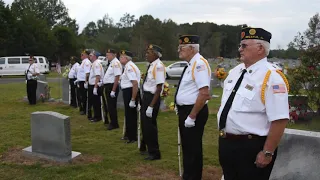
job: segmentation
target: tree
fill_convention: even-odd
[[[31,14],[42,19],[47,23],[49,27],[52,27],[57,24],[62,20],[67,19],[68,15],[68,11],[64,4],[61,0],[14,0],[12,4],[11,8],[14,13],[16,17],[21,18],[27,15]]]
[[[294,94],[300,94],[302,87],[308,96],[309,102],[317,108],[318,115],[320,115],[320,40],[319,42],[320,34],[320,19],[318,14],[317,14],[311,18],[309,24],[309,28],[303,33],[298,33],[294,40],[295,45],[301,53],[301,66],[296,69],[289,71],[288,75],[290,84],[293,85]],[[293,43],[289,45],[293,48]]]
[[[15,38],[14,33],[15,35],[15,25],[16,21],[8,6],[6,8],[4,2],[1,0],[0,1],[0,56],[11,55],[14,53],[14,49],[13,47]]]

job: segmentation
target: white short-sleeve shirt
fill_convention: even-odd
[[[78,64],[80,63],[75,62],[77,63],[73,64],[69,72],[68,77],[70,79],[78,78],[77,77],[77,73],[80,65]]]
[[[133,86],[131,81],[134,80],[136,80],[138,83],[138,87],[140,86],[140,82],[141,74],[139,68],[131,61],[130,61],[125,65],[123,74],[121,75],[121,79],[120,86],[121,84],[121,89],[124,89],[129,88]]]
[[[210,90],[211,73],[211,69],[207,60],[202,57],[198,52],[191,60],[188,64],[188,66],[181,80],[179,89],[176,97],[176,101],[178,105],[191,105],[195,104],[197,98],[199,93],[199,89],[200,89],[207,86]]]
[[[280,74],[276,72],[277,68],[268,62],[266,57],[247,68],[247,71],[234,98],[232,105],[228,114],[225,130],[226,132],[234,134],[253,134],[263,136],[267,136],[270,128],[271,122],[276,120],[289,118],[289,108],[287,88],[283,79]],[[234,87],[242,72],[245,68],[244,64],[240,64],[230,71],[224,82],[224,88],[220,107],[217,115],[218,125],[219,123],[220,117],[224,107]],[[265,103],[264,105],[261,99],[261,91],[263,82],[266,75],[270,69],[271,73],[265,90]]]
[[[92,64],[89,59],[88,60],[87,58],[83,60],[81,64],[77,73],[77,80],[80,81],[85,81],[86,77],[86,73],[90,73],[91,65]]]
[[[103,83],[105,84],[110,83],[114,83],[114,81],[116,76],[120,76],[122,72],[122,64],[121,66],[120,61],[116,58],[114,58],[110,63],[110,64],[107,70],[103,79]]]
[[[40,71],[36,63],[34,63],[28,66],[27,67],[25,71],[26,73],[27,71],[27,76],[28,80],[36,78],[38,76],[32,76],[32,74],[36,73],[40,73]]]
[[[165,65],[159,60],[161,59],[158,59],[151,63],[148,71],[146,80],[143,85],[143,90],[151,93],[154,94],[156,90],[157,85],[159,84],[164,84],[165,82],[166,73],[165,70]],[[162,86],[163,89],[163,85]]]
[[[103,68],[101,64],[98,60],[95,60],[92,64],[91,71],[90,69],[89,81],[89,85],[95,85],[96,77],[99,76],[102,78],[104,74],[104,72]],[[101,79],[100,79],[100,80],[101,83]]]

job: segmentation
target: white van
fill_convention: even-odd
[[[7,75],[24,75],[26,69],[28,68],[29,64],[29,56],[11,56],[9,57],[0,57],[0,76]],[[40,72],[41,73],[48,73],[49,71],[49,63],[46,57],[42,56],[34,56],[35,60],[35,64],[36,62],[39,68]]]

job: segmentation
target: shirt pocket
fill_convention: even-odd
[[[234,85],[235,84],[229,83],[227,83],[224,88],[224,92],[222,93],[224,93],[222,98],[222,102],[228,101],[227,100],[229,97],[233,89]]]
[[[253,112],[255,111],[252,105],[254,104],[254,98],[257,94],[256,91],[251,91],[247,89],[243,88],[239,88],[236,94],[235,98],[233,102],[233,108],[235,111],[248,112]]]

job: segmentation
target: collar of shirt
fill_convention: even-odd
[[[133,61],[131,61],[127,62],[127,64],[125,66],[125,71],[126,71],[132,62]]]
[[[159,58],[157,59],[151,63],[151,66],[155,65],[161,60]]]
[[[252,65],[247,68],[247,72],[251,75],[253,75],[256,71],[257,73],[257,70],[267,62],[267,58],[266,57],[258,61]],[[243,66],[240,70],[240,74],[244,68],[245,70],[245,66],[243,65]]]
[[[199,53],[196,53],[193,57],[188,64],[188,66],[192,66],[194,62],[198,59],[199,59],[200,55]]]

